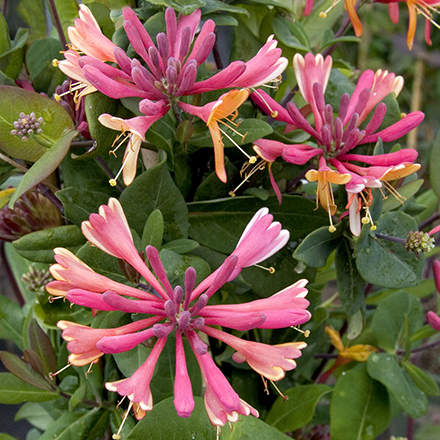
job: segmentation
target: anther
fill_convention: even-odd
[[[55,373],[49,372],[48,376],[52,381],[56,375],[57,375],[68,368],[69,367],[72,365],[69,363],[68,364],[56,372]]]
[[[304,331],[299,328],[299,326],[292,326],[291,328],[303,334],[305,338],[308,338],[310,335],[310,330],[308,330]]]
[[[254,266],[267,271],[271,274],[274,274],[275,272],[275,268],[271,267],[267,268],[258,264],[254,264],[253,266]]]

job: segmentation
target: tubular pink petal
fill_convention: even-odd
[[[95,310],[110,311],[119,310],[105,302],[102,294],[88,291],[83,289],[72,289],[67,292],[66,297],[69,301],[75,304],[90,308]]]
[[[158,299],[157,297],[156,301],[149,301],[135,300],[129,299],[122,297],[115,292],[107,291],[102,296],[106,304],[108,304],[118,310],[123,311],[127,313],[136,313],[157,314],[162,316],[166,316],[164,309],[164,302]]]
[[[315,148],[310,146],[301,144],[295,145],[290,145],[285,148],[282,153],[283,159],[290,163],[298,165],[302,165],[306,163],[314,157],[319,156],[323,154],[323,150],[319,148]]]
[[[274,119],[291,124],[295,124],[291,117],[287,110],[278,103],[269,95],[261,89],[259,89],[251,94],[250,97],[255,104],[263,111]]]
[[[438,315],[431,311],[428,311],[426,317],[428,323],[434,330],[439,331],[440,329],[440,318]]]
[[[154,336],[153,329],[151,328],[146,330],[140,331],[136,333],[132,333],[120,335],[110,336],[105,336],[99,340],[96,344],[97,348],[104,353],[119,353],[128,351],[150,338]],[[162,317],[155,317],[150,320],[151,324],[152,325],[162,319]]]
[[[198,314],[203,317],[207,325],[216,325],[231,328],[240,331],[247,331],[256,328],[264,328],[263,325],[266,319],[266,315],[262,312],[244,313],[223,310],[216,312],[215,310],[211,311],[208,305]]]
[[[176,370],[174,386],[174,405],[179,416],[187,418],[190,417],[195,405],[190,379],[188,374],[183,343],[181,332],[176,332]]]
[[[392,153],[378,155],[372,156],[356,154],[348,154],[338,157],[339,160],[344,161],[357,161],[366,163],[370,165],[387,167],[397,165],[403,162],[413,162],[418,157],[418,152],[414,149],[408,148]]]

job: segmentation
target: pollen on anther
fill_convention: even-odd
[[[117,185],[117,181],[114,179],[110,179],[109,182],[110,186],[114,187],[115,186]]]

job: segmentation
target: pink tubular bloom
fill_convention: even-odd
[[[258,415],[257,411],[239,398],[210,356],[207,345],[200,337],[201,333],[218,338],[237,350],[235,358],[238,362],[247,361],[251,367],[272,380],[278,380],[296,366],[294,359],[299,357],[306,343],[294,342],[276,347],[244,341],[212,326],[220,325],[228,329],[249,330],[256,328],[274,329],[298,325],[309,320],[306,280],[302,280],[270,297],[245,304],[208,306],[209,298],[226,283],[237,276],[242,268],[259,262],[272,255],[287,243],[289,235],[264,207],[257,212],[244,230],[235,250],[216,271],[196,287],[196,271],[191,267],[185,271],[184,287],[171,285],[158,252],[153,246],[147,246],[146,254],[154,275],[140,258],[134,245],[129,227],[121,206],[116,199],[110,199],[108,205],[101,206],[98,214],[91,214],[89,221],[83,222],[82,230],[91,243],[104,251],[131,264],[145,279],[150,286],[150,292],[116,283],[96,273],[65,249],[56,249],[57,264],[50,269],[57,280],[47,286],[50,294],[61,290],[68,300],[83,306],[105,311],[118,310],[130,314],[139,313],[151,316],[117,328],[97,329],[61,320],[58,325],[63,331],[62,337],[68,342],[69,360],[72,364],[80,366],[96,362],[105,353],[118,353],[127,351],[154,336],[157,340],[148,358],[131,377],[106,384],[107,389],[126,397],[141,410],[136,415],[140,418],[153,407],[150,384],[157,361],[172,331],[176,333],[176,367],[174,404],[179,417],[189,417],[194,407],[191,384],[187,369],[183,344],[183,336],[188,340],[200,365],[206,385],[205,406],[212,424],[218,427],[238,420],[239,415]],[[264,349],[270,354],[265,360],[261,354]]]
[[[99,25],[88,7],[81,4],[79,7],[79,18],[74,20],[75,26],[73,27],[68,27],[67,31],[70,40],[76,50],[82,52],[95,58],[105,62],[107,61],[116,62],[114,55],[114,50],[117,46],[102,34]]]
[[[439,331],[440,329],[440,317],[435,313],[431,311],[428,311],[426,317],[428,323],[434,330]]]
[[[318,159],[318,170],[309,170],[305,177],[312,182],[318,182],[317,199],[321,205],[329,214],[331,226],[329,230],[334,230],[331,217],[338,211],[333,196],[332,184],[344,185],[349,195],[350,218],[353,229],[359,232],[359,223],[355,218],[362,206],[356,195],[371,188],[380,188],[384,182],[406,176],[418,170],[421,166],[410,163],[417,158],[416,150],[402,150],[396,153],[369,156],[352,153],[355,148],[364,144],[377,142],[379,138],[386,142],[397,140],[419,125],[424,119],[423,112],[412,112],[390,126],[379,131],[387,111],[386,104],[381,102],[389,93],[399,94],[403,86],[403,78],[394,74],[380,70],[376,72],[368,70],[361,75],[351,97],[347,94],[342,95],[338,114],[331,104],[326,104],[324,95],[330,73],[332,63],[330,57],[314,56],[309,53],[304,57],[297,53],[294,58],[294,66],[300,92],[312,110],[314,123],[309,122],[303,109],[299,109],[293,102],[287,104],[287,111],[281,108],[264,92],[259,90],[251,95],[252,100],[264,111],[272,117],[287,123],[289,127],[300,128],[314,138],[317,145],[289,145],[274,141],[259,140],[255,142],[260,156],[273,160],[280,155],[288,162],[299,165],[305,164],[312,159]],[[365,221],[371,222],[368,210],[371,199],[371,190],[365,200],[367,212]],[[352,161],[361,162],[370,166],[360,166]],[[369,123],[365,122],[370,114]]]

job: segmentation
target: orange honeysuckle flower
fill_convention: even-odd
[[[238,115],[237,109],[245,102],[249,95],[249,89],[234,89],[227,93],[222,95],[218,100],[207,104],[202,107],[195,106],[182,102],[178,102],[178,106],[187,113],[192,114],[197,116],[206,122],[212,138],[214,148],[215,162],[215,166],[217,175],[222,182],[227,182],[227,177],[224,162],[224,145],[222,135],[224,135],[241,150],[238,145],[225,131],[221,129],[219,124],[223,124],[229,128],[235,133],[244,138],[245,134],[240,133],[230,125],[239,126],[234,121]],[[252,158],[247,155],[251,162],[255,164],[256,158]]]

